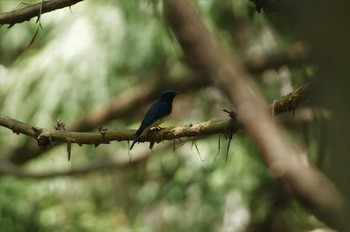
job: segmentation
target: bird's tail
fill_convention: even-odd
[[[131,145],[129,150],[131,150],[140,137],[143,131],[143,128],[141,131],[141,127],[135,134],[135,138],[133,140],[132,145]]]
[[[133,141],[131,146],[130,147],[129,151],[130,149],[131,151],[133,147],[138,140],[140,136],[136,136]]]

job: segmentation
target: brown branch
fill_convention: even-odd
[[[75,143],[80,145],[85,144],[91,144],[96,145],[103,144],[107,144],[113,141],[129,141],[133,139],[136,130],[122,130],[98,132],[75,132],[59,130],[53,130],[34,127],[30,125],[3,115],[0,115],[0,125],[10,129],[15,133],[21,133],[32,137],[36,139],[40,147],[43,149],[53,144],[70,143]],[[236,131],[242,127],[238,121],[232,123],[232,120],[221,120],[217,121],[210,121],[198,123],[193,125],[173,127],[152,130],[147,134],[140,137],[139,142],[159,142],[165,140],[171,140],[186,137],[193,137],[211,135],[220,133],[224,133],[228,130],[232,130]]]
[[[208,82],[204,80],[200,80],[193,75],[189,75],[177,82],[173,82],[165,80],[161,82],[157,85],[143,84],[136,86],[127,90],[116,97],[107,105],[98,109],[94,109],[89,112],[87,112],[85,116],[77,122],[72,125],[68,130],[75,131],[89,131],[94,129],[98,127],[107,122],[114,120],[114,119],[129,116],[133,112],[146,104],[151,102],[158,97],[159,93],[165,90],[170,88],[183,93],[206,86]]]
[[[45,179],[58,177],[75,176],[80,176],[88,174],[93,172],[97,172],[101,170],[108,170],[112,171],[121,170],[121,168],[125,168],[143,161],[149,158],[154,152],[151,150],[142,150],[141,154],[140,152],[133,152],[132,157],[124,155],[113,155],[114,159],[95,160],[91,162],[91,163],[81,167],[73,168],[69,170],[58,171],[36,172],[26,170],[21,166],[15,164],[8,160],[0,160],[0,175],[8,175],[26,179]],[[161,150],[174,145],[169,143],[160,145]],[[190,139],[180,139],[181,143],[185,142]],[[307,120],[312,120],[308,114]],[[275,113],[282,111],[276,109]],[[229,122],[222,121],[223,125],[224,124]],[[295,117],[298,117],[298,111]]]
[[[40,17],[40,15],[49,12],[59,9],[72,6],[73,5],[84,0],[51,0],[49,1],[43,1],[33,5],[31,5],[22,9],[16,10],[11,12],[1,13],[0,14],[0,25],[9,25],[9,27],[11,27],[15,24],[25,22],[23,21],[28,21],[34,17]]]
[[[21,178],[30,179],[44,179],[57,177],[72,176],[79,176],[87,174],[93,172],[99,171],[103,169],[114,170],[120,170],[120,168],[129,167],[134,164],[142,161],[148,158],[152,153],[152,151],[148,150],[146,152],[139,154],[133,154],[132,159],[130,159],[128,155],[122,156],[117,157],[123,157],[116,160],[103,160],[99,161],[93,160],[90,164],[77,168],[69,170],[59,171],[37,172],[29,171],[24,169],[20,166],[16,165],[8,160],[0,160],[0,175],[9,175]]]
[[[131,156],[124,154],[110,154],[105,156],[104,160],[95,160],[84,166],[73,168],[69,170],[57,171],[53,171],[37,172],[25,170],[22,166],[17,165],[8,160],[0,160],[0,175],[8,175],[26,179],[45,179],[58,177],[75,176],[79,176],[102,170],[118,171],[124,168],[129,168],[142,162],[146,161],[150,156],[155,153],[151,150],[147,150],[141,149],[140,152],[134,151]],[[159,151],[166,149],[166,148],[174,146],[172,142],[167,144],[162,144],[158,150]],[[187,141],[188,139],[183,140],[179,140],[181,144]],[[114,158],[107,158],[112,157]]]
[[[308,98],[312,88],[314,88],[314,82],[307,84],[305,84],[302,86],[283,97],[279,100],[274,102],[269,108],[273,107],[274,115],[277,115],[284,112],[293,111],[297,108],[296,107],[305,102]]]
[[[90,131],[108,122],[120,117],[124,117],[131,114],[132,112],[155,99],[160,92],[165,89],[170,87],[178,91],[183,92],[202,87],[208,85],[208,80],[196,78],[194,75],[190,75],[176,82],[170,82],[168,81],[162,82],[158,85],[154,86],[147,84],[142,84],[140,85],[125,91],[118,96],[111,100],[111,102],[105,106],[100,108],[94,109],[86,113],[83,118],[69,126],[68,131]],[[22,164],[41,155],[44,152],[56,146],[56,144],[47,147],[45,151],[39,149],[35,141],[36,140],[27,140],[24,144],[14,150],[7,152],[6,157],[10,157],[11,161],[17,164]],[[274,56],[290,56],[288,55],[276,55],[269,57],[254,59],[246,63],[249,71],[254,73],[263,71],[269,68],[277,68]],[[303,46],[298,45],[291,48],[291,54],[298,54],[303,53]],[[294,57],[300,57],[298,55],[294,55]],[[288,59],[283,61],[288,62]],[[291,102],[292,106],[295,104]]]
[[[130,88],[113,99],[107,104],[101,108],[93,109],[87,112],[83,118],[76,122],[71,126],[67,127],[67,131],[90,131],[104,124],[117,118],[127,117],[142,106],[148,104],[157,97],[158,97],[159,93],[168,88],[172,88],[182,93],[205,86],[209,83],[205,80],[196,78],[193,74],[176,82],[166,81],[158,82],[158,85],[141,84],[133,88]],[[27,140],[26,143],[12,151],[8,152],[4,157],[9,157],[12,162],[16,164],[22,164],[39,156],[57,145],[55,143],[47,147],[44,151],[39,149],[35,140]]]
[[[205,26],[189,1],[185,0],[164,0],[164,13],[170,26],[174,32],[179,43],[188,61],[197,72],[204,76],[209,77],[222,92],[227,95],[232,104],[237,110],[239,116],[245,126],[246,130],[255,141],[262,152],[263,157],[273,174],[278,178],[284,181],[296,195],[300,201],[322,220],[330,226],[338,229],[341,231],[349,231],[346,227],[346,220],[344,212],[344,199],[327,177],[310,164],[305,164],[302,158],[304,155],[298,147],[288,139],[278,124],[272,119],[271,115],[266,109],[266,104],[263,100],[247,71],[239,61],[225,52]]]
[[[0,114],[0,125],[9,129],[16,133],[21,133],[34,138],[42,149],[63,143],[75,143],[80,145],[85,144],[95,144],[93,145],[105,144],[115,140],[120,141],[128,141],[133,139],[135,130],[125,130],[94,132],[75,132],[63,130],[53,130],[36,127]],[[232,118],[229,120],[209,121],[191,125],[168,128],[164,128],[160,130],[152,130],[152,132],[140,138],[139,142],[159,142],[165,140],[171,140],[186,137],[194,137],[211,135],[231,131],[235,132],[240,129],[243,129],[241,124],[236,118]],[[277,101],[272,105],[270,107],[276,115],[286,111],[293,110],[307,99],[310,83],[297,89],[291,93]]]
[[[295,43],[288,51],[281,53],[273,54],[265,56],[253,58],[249,60],[244,63],[245,66],[251,74],[257,74],[269,69],[276,69],[281,67],[285,65],[296,66],[304,64],[308,61],[308,57],[310,52],[308,47],[301,43]]]

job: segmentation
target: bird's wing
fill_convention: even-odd
[[[163,101],[157,101],[148,109],[140,126],[135,135],[135,137],[131,146],[130,149],[131,150],[136,142],[137,142],[143,131],[159,120],[167,116],[171,113],[172,105],[167,102]]]
[[[167,102],[161,101],[157,101],[152,105],[146,113],[140,127],[144,129],[148,127],[158,120],[164,117],[169,115],[171,112],[171,104],[170,106]]]

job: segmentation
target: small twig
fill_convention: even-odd
[[[225,131],[225,135],[228,139],[228,143],[227,148],[225,160],[227,161],[228,159],[229,150],[230,146],[233,136],[233,134],[237,131],[228,128],[228,129],[229,130]],[[233,111],[229,111],[225,109],[223,111],[229,114],[230,118],[230,120],[233,124],[234,121],[238,121],[237,114]],[[242,126],[243,128],[243,125]]]
[[[119,141],[132,140],[134,136],[135,130],[122,130],[111,132],[102,127],[99,133],[79,132],[65,131],[44,129],[36,127],[30,125],[0,114],[0,125],[9,129],[18,134],[22,133],[34,138],[38,141],[40,147],[44,150],[55,145],[65,142],[67,137],[74,139],[74,142],[80,145],[85,144],[93,144],[97,146],[100,144],[107,144],[111,141],[117,140]],[[140,137],[140,142],[151,141],[159,142],[165,140],[169,140],[178,139],[184,137],[189,137],[204,136],[223,133],[227,133],[228,129],[233,131],[229,133],[235,133],[239,130],[244,128],[243,124],[237,119],[237,115],[233,111],[223,110],[230,115],[230,120],[209,121],[196,124],[163,129],[154,133],[150,133]],[[297,89],[286,96],[275,102],[274,112],[276,115],[289,110],[293,110],[300,104],[306,100],[310,90],[309,83]],[[57,124],[56,127],[61,128],[66,126]],[[75,126],[76,129],[80,129],[83,126]]]
[[[56,129],[57,130],[61,130],[65,131],[66,130],[65,127],[65,123],[58,119],[56,122],[55,130]]]
[[[194,145],[196,149],[197,153],[198,154],[201,161],[204,161],[206,159],[203,159],[201,155],[196,142],[194,142]]]
[[[232,134],[231,136],[228,140],[227,149],[225,160],[227,163],[229,152],[230,146],[232,139]]]
[[[71,158],[71,139],[69,138],[65,139],[67,140],[67,156],[69,162]]]
[[[218,151],[215,156],[214,159],[213,164],[214,164],[220,152],[221,148],[220,139],[221,141],[221,137],[219,134],[218,143]]]

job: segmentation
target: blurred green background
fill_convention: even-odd
[[[79,175],[58,176],[47,178],[23,178],[3,173],[0,177],[0,231],[95,231],[297,231],[305,231],[325,226],[295,201],[270,174],[251,141],[242,132],[234,136],[226,159],[228,141],[223,134],[197,139],[194,146],[191,141],[176,141],[175,151],[171,140],[156,144],[154,150],[143,159],[133,158],[148,151],[148,144],[137,144],[132,154],[128,154],[128,142],[115,142],[97,147],[73,145],[71,162],[67,161],[66,146],[59,146],[23,164],[22,168],[31,173],[56,173],[87,167],[95,163],[118,163],[119,158],[132,161],[110,168],[102,168]],[[32,45],[27,48],[39,25],[34,19],[8,28],[4,25],[0,29],[0,113],[43,128],[54,128],[57,119],[63,120],[67,128],[92,110],[108,105],[112,99],[137,86],[144,84],[155,86],[165,82],[176,83],[182,81],[191,72],[183,58],[181,50],[163,18],[161,1],[132,1],[128,0],[108,1],[87,0],[68,8],[58,10],[42,15],[40,22],[42,27]],[[285,54],[299,45],[293,36],[275,29],[277,22],[257,13],[248,0],[232,0],[212,1],[200,0],[194,2],[205,22],[227,49],[244,62],[277,54]],[[196,86],[176,97],[171,118],[164,126],[185,125],[208,120],[228,119],[221,109],[231,109],[218,90],[210,86]],[[314,74],[315,68],[306,62],[298,65],[291,62],[259,71],[254,76],[261,90],[270,103],[300,86]],[[288,132],[310,155],[313,160],[317,161],[319,131],[316,123],[300,122],[287,113],[285,123],[292,126]],[[5,128],[0,127],[1,161],[11,157],[4,157],[29,140],[25,135],[17,135]],[[101,125],[110,129],[137,128],[150,102],[145,102],[144,107],[140,107],[128,116],[116,118]],[[27,6],[20,1],[0,1],[0,11],[5,12]],[[26,0],[29,5],[38,2]]]

